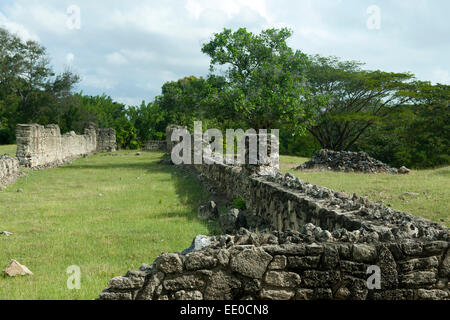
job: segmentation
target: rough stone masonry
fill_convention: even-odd
[[[19,167],[19,162],[17,158],[10,157],[10,156],[6,154],[1,156],[0,157],[0,187],[13,183],[19,175],[20,174]]]
[[[129,271],[125,276],[112,279],[108,288],[101,293],[100,299],[177,299],[182,300],[211,299],[274,299],[279,300],[308,299],[449,299],[450,254],[449,249],[450,232],[446,227],[384,206],[354,195],[349,195],[307,183],[288,175],[259,175],[258,171],[219,163],[208,165],[195,165],[191,166],[205,180],[214,185],[231,199],[242,197],[246,202],[247,210],[271,227],[272,231],[264,233],[255,233],[242,229],[235,235],[226,235],[209,238],[205,245],[181,253],[165,254],[158,257],[152,265],[143,265],[138,271]],[[369,290],[367,269],[373,265],[381,268],[381,288]],[[173,145],[168,140],[168,152]]]
[[[92,124],[86,129],[84,135],[77,135],[72,131],[61,136],[60,129],[57,125],[51,125],[43,126],[36,124],[19,124],[16,129],[17,151],[17,157],[14,158],[7,155],[0,156],[0,187],[14,183],[17,177],[21,174],[19,170],[20,166],[31,168],[43,168],[61,165],[68,163],[81,156],[84,156],[96,151],[116,151],[117,147],[115,130],[110,128],[104,128],[98,129]]]
[[[84,156],[96,151],[116,151],[116,141],[114,129],[96,129],[94,125],[90,125],[85,131],[84,135],[78,135],[72,131],[61,136],[60,127],[56,125],[21,124],[17,126],[16,132],[17,148],[17,157],[21,165],[28,168],[60,165],[71,161],[81,156]]]

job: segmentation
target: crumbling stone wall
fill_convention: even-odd
[[[116,133],[114,129],[110,128],[99,128],[96,132],[97,146],[96,151],[109,152],[113,152],[117,150],[117,148]]]
[[[156,259],[152,265],[142,265],[138,271],[130,271],[124,276],[113,278],[109,283],[109,288],[103,291],[99,298],[103,300],[248,300],[254,299],[287,300],[338,299],[347,300],[378,300],[449,299],[449,289],[448,284],[450,269],[449,243],[445,241],[415,241],[408,239],[383,243],[355,243],[332,238],[323,243],[312,239],[307,233],[293,232],[258,234],[242,229],[236,237],[227,235],[208,238],[208,245],[200,250],[180,253],[163,254]],[[371,274],[367,273],[368,267],[377,265],[381,270],[380,288],[369,287],[366,282]]]
[[[269,176],[248,175],[245,168],[230,166],[219,163],[211,165],[197,165],[193,166],[201,175],[232,199],[242,197],[245,201],[248,210],[274,229],[279,231],[298,230],[307,223],[312,223],[326,230],[331,231],[344,228],[350,231],[362,229],[376,239],[382,241],[389,241],[406,237],[415,238],[450,240],[448,228],[438,224],[388,207],[361,197],[348,195],[342,192],[338,192],[302,181],[288,174],[284,176],[280,174]]]
[[[274,299],[279,300],[300,299],[372,299],[377,300],[402,299],[449,299],[450,258],[449,254],[450,232],[445,226],[372,202],[365,198],[338,192],[302,181],[290,175],[273,174],[261,175],[272,170],[259,171],[245,166],[231,166],[216,162],[208,165],[192,165],[202,180],[214,185],[231,199],[241,197],[245,200],[247,208],[253,215],[267,224],[273,231],[265,233],[252,233],[242,228],[235,236],[227,235],[209,238],[206,244],[197,248],[195,240],[191,248],[180,253],[164,254],[158,257],[152,265],[144,265],[137,271],[130,271],[123,277],[116,277],[109,282],[109,288],[101,292],[100,299],[178,299],[182,300],[203,299]],[[369,290],[367,270],[371,266],[378,266],[381,272],[381,288]]]
[[[81,156],[97,151],[97,130],[92,126],[86,129],[84,135],[77,135],[74,131],[61,135],[59,126],[55,125],[50,125],[44,126],[36,124],[22,124],[17,126],[16,132],[17,148],[17,157],[21,165],[29,168],[61,165]]]
[[[19,169],[19,162],[17,158],[10,157],[10,156],[6,154],[2,156],[0,156],[0,187],[1,187],[14,182],[19,175],[20,174]]]
[[[157,150],[162,150],[166,151],[167,149],[167,143],[166,141],[152,140],[151,140],[146,143],[146,145],[141,149],[144,150],[148,151]]]

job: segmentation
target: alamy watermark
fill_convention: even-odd
[[[79,290],[81,287],[81,269],[80,267],[76,265],[71,265],[73,266],[69,266],[66,270],[66,272],[69,276],[66,283],[69,290]]]
[[[75,5],[70,5],[67,9],[67,16],[66,25],[69,29],[73,30],[77,30],[81,29],[81,10],[79,6]]]
[[[224,156],[223,136],[222,131],[215,129],[208,129],[203,133],[201,120],[194,123],[194,132],[192,136],[186,128],[178,128],[174,130],[171,136],[171,141],[178,143],[173,147],[171,155],[172,161],[175,165],[184,164],[203,164],[224,163],[232,165],[236,164],[241,165],[245,164],[256,165],[266,165],[271,163],[278,162],[279,144],[279,129],[272,129],[269,134],[267,129],[249,129],[245,132],[241,129],[236,130],[232,129],[226,129],[226,152]]]
[[[366,11],[369,16],[366,22],[366,25],[369,30],[377,30],[381,29],[381,8],[376,5],[372,5],[367,8],[367,11]]]

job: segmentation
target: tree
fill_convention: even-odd
[[[398,107],[396,111],[382,123],[378,123],[368,130],[356,144],[355,148],[362,149],[378,159],[397,167],[404,165],[413,168],[433,167],[448,164],[450,159],[450,86],[441,84],[432,85],[428,82],[419,82],[414,104]]]
[[[417,84],[411,80],[415,79],[410,73],[391,73],[379,71],[369,71],[361,69],[362,63],[351,61],[341,61],[334,57],[323,57],[316,55],[310,57],[311,63],[307,69],[308,85],[312,93],[309,102],[313,104],[322,104],[322,107],[312,123],[308,125],[308,130],[317,140],[323,148],[335,150],[349,150],[366,130],[376,123],[381,121],[390,115],[392,110],[413,100]]]
[[[67,69],[63,74],[55,76],[46,53],[46,49],[35,41],[24,41],[0,27],[0,134],[3,142],[13,143],[16,123],[38,122],[44,124],[51,122],[58,122],[62,112],[61,106],[65,106],[60,102],[69,97],[74,86],[79,80],[78,76]]]
[[[213,111],[218,116],[241,123],[256,130],[261,129],[274,129],[284,125],[289,125],[292,131],[301,132],[304,127],[305,121],[311,117],[312,111],[317,107],[305,103],[308,92],[305,87],[305,73],[308,62],[307,56],[299,51],[294,51],[285,43],[292,33],[289,29],[269,29],[257,34],[249,33],[244,27],[234,32],[226,28],[222,33],[216,33],[211,41],[203,45],[202,52],[211,57],[210,71],[214,73],[225,67],[223,75],[224,85],[218,90]]]

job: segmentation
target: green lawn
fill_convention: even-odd
[[[16,145],[0,145],[0,156],[4,154],[8,154],[13,157],[16,155],[16,151],[17,149]]]
[[[293,169],[309,159],[289,156],[280,156],[280,170],[285,173],[289,172],[303,180],[311,183],[321,185],[337,191],[344,191],[351,194],[355,193],[361,196],[366,196],[370,199],[376,202],[381,202],[395,209],[402,210],[417,216],[421,216],[436,222],[450,226],[450,205],[448,199],[450,199],[450,167],[446,167],[432,170],[414,170],[408,175],[370,174],[333,172],[309,172],[296,171]]]
[[[162,251],[175,252],[190,246],[192,239],[198,234],[211,234],[214,228],[196,219],[198,205],[206,199],[194,176],[183,174],[171,167],[157,164],[163,153],[158,152],[143,152],[141,157],[131,152],[119,152],[116,157],[109,154],[99,154],[77,160],[71,165],[50,170],[26,171],[27,176],[19,179],[17,183],[0,192],[0,229],[14,233],[10,237],[0,236],[0,269],[4,268],[12,258],[29,267],[34,276],[18,278],[0,277],[0,299],[95,299],[113,276],[122,275],[128,270],[136,270],[143,263],[151,263]],[[67,290],[67,266],[78,265],[82,271],[81,290]],[[17,189],[22,189],[24,193],[18,193]]]

